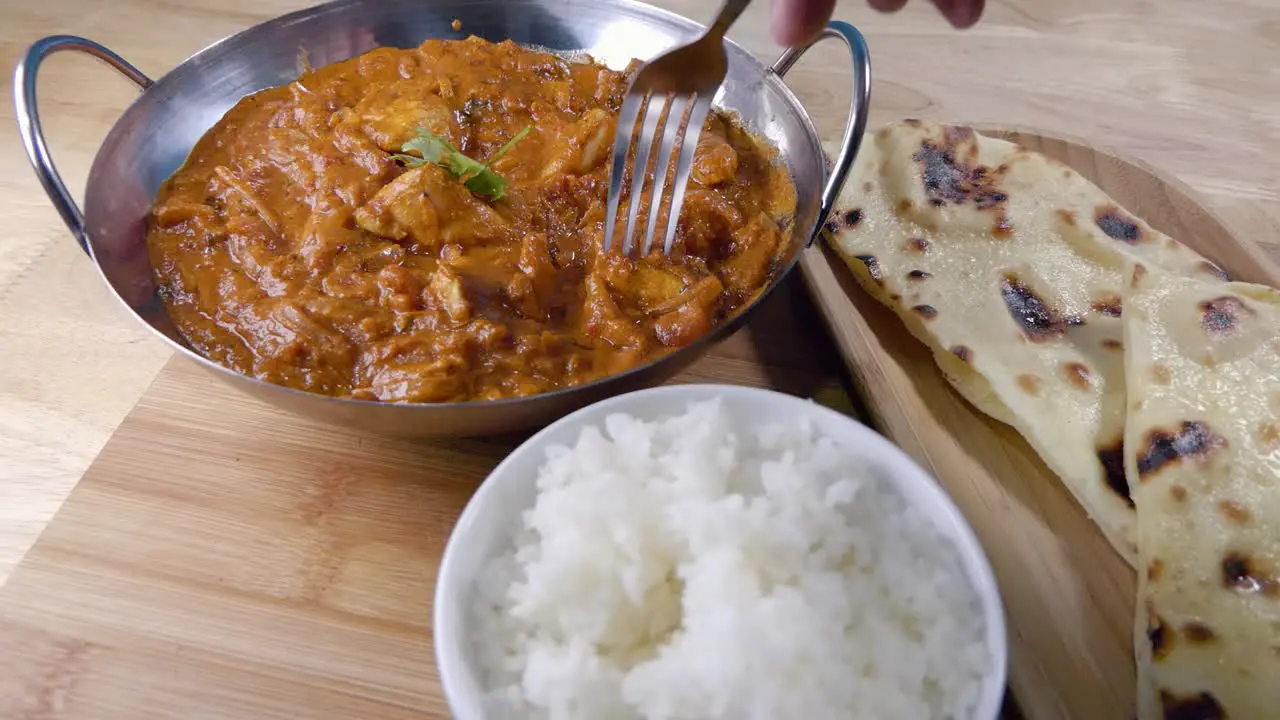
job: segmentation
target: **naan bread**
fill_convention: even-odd
[[[1123,470],[1124,392],[1121,295],[1127,262],[1137,260],[1181,274],[1219,278],[1222,271],[1199,255],[1120,208],[1105,193],[1064,164],[1004,141],[980,136],[969,128],[906,121],[886,126],[865,141],[840,203],[827,228],[829,239],[863,286],[902,318],[909,330],[932,350],[948,380],[977,408],[1017,429],[1065,484],[1124,558],[1136,564],[1135,517]]]
[[[1280,716],[1280,291],[1242,283],[1213,283],[1173,275],[1138,264],[1124,298],[1129,409],[1125,435],[1125,464],[1136,505],[1141,564],[1135,633],[1140,719],[1164,718],[1272,718]]]

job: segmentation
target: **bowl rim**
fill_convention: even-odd
[[[448,707],[458,720],[480,720],[483,716],[480,703],[481,691],[475,673],[467,667],[463,649],[469,641],[466,624],[450,621],[470,605],[458,548],[481,533],[481,522],[503,490],[522,476],[514,470],[523,464],[543,465],[542,455],[556,436],[572,433],[573,437],[588,424],[599,424],[610,414],[629,411],[630,407],[650,400],[670,402],[669,414],[679,412],[690,403],[719,397],[735,403],[753,404],[764,409],[787,406],[787,417],[808,416],[818,425],[843,426],[842,435],[831,439],[885,462],[892,483],[903,490],[909,502],[924,509],[931,525],[953,545],[964,575],[971,584],[981,606],[985,631],[984,641],[991,654],[992,666],[981,681],[981,692],[972,714],[977,720],[996,719],[1001,711],[1007,683],[1008,643],[1002,596],[987,554],[961,511],[935,478],[898,446],[869,426],[848,415],[808,399],[764,388],[709,383],[662,385],[613,396],[581,408],[548,425],[513,449],[485,478],[470,498],[451,531],[436,575],[433,595],[432,630],[434,660]]]
[[[105,173],[98,168],[105,151],[125,124],[124,120],[153,98],[189,80],[188,76],[197,71],[200,65],[237,50],[241,44],[265,41],[275,29],[291,26],[367,4],[371,0],[330,0],[322,3],[281,14],[243,28],[209,43],[153,79],[120,113],[95,152],[88,171],[82,209],[86,218],[86,249],[100,279],[117,301],[170,349],[228,381],[244,383],[247,389],[308,402],[318,402],[356,409],[385,407],[447,411],[480,408],[500,409],[539,401],[553,402],[579,394],[605,391],[612,384],[634,381],[669,365],[675,356],[700,357],[720,341],[741,328],[770,295],[782,287],[819,230],[822,218],[815,215],[807,229],[796,226],[792,232],[806,231],[807,243],[773,269],[772,278],[749,300],[705,333],[686,345],[668,349],[631,368],[583,382],[529,395],[438,402],[397,402],[330,395],[273,383],[222,365],[162,331],[145,317],[146,306],[159,300],[155,295],[137,307],[123,296],[106,273],[88,222],[91,192],[98,177]],[[831,171],[822,157],[821,137],[807,108],[786,81],[748,48],[726,36],[723,41],[727,49],[759,69],[762,82],[771,86],[795,111],[819,156],[820,184],[825,183]],[[643,0],[606,0],[627,12],[647,14],[683,26],[692,33],[706,31],[706,24]],[[473,0],[473,4],[507,6],[506,0]],[[559,53],[585,51],[538,48],[548,52]],[[373,50],[369,49],[352,56],[349,60]],[[167,314],[167,306],[158,310]]]

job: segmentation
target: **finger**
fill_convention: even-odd
[[[873,9],[882,12],[895,12],[903,8],[908,0],[869,0],[869,3]]]
[[[986,0],[934,0],[934,3],[950,23],[957,28],[967,28],[975,24],[981,16]]]
[[[813,38],[831,18],[836,0],[773,0],[772,11],[772,27],[774,38],[780,45],[789,46],[801,44]]]

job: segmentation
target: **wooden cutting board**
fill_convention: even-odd
[[[863,292],[842,261],[828,249],[815,246],[801,260],[801,270],[830,327],[873,424],[929,469],[946,489],[973,526],[992,563],[1005,603],[1010,643],[1009,684],[1023,714],[1036,720],[1127,720],[1135,715],[1135,671],[1132,646],[1136,577],[1062,485],[1015,430],[979,413],[954,391],[936,368],[931,352],[907,333],[894,313]],[[1170,236],[1182,240],[1239,279],[1280,287],[1280,271],[1259,248],[1234,236],[1216,216],[1202,208],[1189,189],[1151,169],[1085,143],[996,128],[978,128],[986,134],[1002,137],[1067,163],[1102,188],[1120,204]]]
[[[430,623],[435,572],[449,531],[472,491],[520,438],[431,441],[385,439],[300,420],[238,394],[186,360],[174,359],[126,419],[0,594],[0,718],[7,720],[215,720],[386,720],[448,717],[433,662]],[[726,340],[676,381],[719,382],[771,387],[853,411],[840,386],[841,362],[796,277],[761,305],[749,328]]]
[[[301,421],[232,391],[179,358],[171,363],[120,428],[0,595],[0,718],[237,720],[448,717],[431,656],[430,623],[433,582],[443,542],[470,493],[519,438],[431,441],[387,439]],[[1132,623],[1133,575],[1017,434],[973,411],[941,380],[928,353],[902,330],[893,316],[861,293],[839,263],[815,248],[802,261],[803,277],[819,301],[820,314],[794,280],[767,301],[747,329],[727,341],[677,380],[767,386],[854,410],[840,388],[841,353],[874,423],[936,474],[973,524],[995,567],[1010,618],[1011,684],[1029,718],[1129,718],[1133,708]],[[1017,138],[1072,164],[1154,225],[1188,242],[1244,279],[1280,281],[1256,249],[1240,243],[1178,185],[1085,146],[1024,136]],[[840,355],[826,340],[820,316],[832,327]]]

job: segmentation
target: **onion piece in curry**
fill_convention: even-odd
[[[712,113],[703,129],[672,255],[631,259],[601,252],[609,154],[627,75],[593,62],[472,38],[462,41],[430,40],[413,50],[384,48],[304,74],[296,82],[245,97],[199,140],[183,167],[162,186],[149,221],[148,245],[162,297],[175,324],[196,351],[228,368],[273,383],[328,395],[394,402],[446,402],[509,398],[550,391],[624,371],[692,342],[756,297],[772,278],[795,216],[795,189],[784,167],[775,167],[772,151],[725,114]],[[501,178],[502,191],[492,196],[474,192],[440,163],[406,161],[400,153],[425,132],[479,163],[510,145],[489,168]]]

